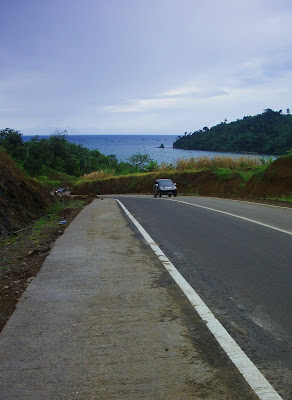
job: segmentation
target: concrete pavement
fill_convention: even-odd
[[[232,365],[220,350],[215,354],[216,345],[198,318],[153,253],[134,233],[115,201],[111,199],[98,199],[85,208],[58,239],[36,278],[31,282],[18,304],[17,308],[0,335],[0,400],[45,400],[160,399],[252,399],[256,398]]]

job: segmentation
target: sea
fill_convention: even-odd
[[[183,159],[203,157],[227,156],[237,157],[242,156],[242,153],[228,153],[207,151],[191,150],[174,149],[173,144],[178,137],[174,135],[67,135],[68,141],[77,145],[81,145],[91,150],[98,149],[103,155],[115,155],[119,161],[128,161],[131,156],[139,153],[142,154],[148,154],[152,160],[157,161],[158,164],[165,163],[171,164],[180,159]],[[26,142],[35,136],[23,135],[23,141]],[[50,136],[44,136],[40,135],[39,138],[47,138]],[[163,144],[164,148],[160,148],[161,144]]]

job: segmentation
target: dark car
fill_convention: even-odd
[[[160,196],[158,197],[160,197],[163,195],[169,195],[167,196],[171,197],[171,195],[177,196],[177,190],[176,183],[172,183],[174,182],[170,179],[160,179],[156,180],[154,185],[153,188],[153,193],[154,197]]]
[[[54,189],[54,194],[57,195],[58,194],[59,195],[63,195],[65,193],[66,189],[64,188],[60,188],[58,189]]]

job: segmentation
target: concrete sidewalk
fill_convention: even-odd
[[[0,335],[0,400],[47,400],[158,399],[250,399],[255,398],[227,362],[222,366],[224,373],[208,363],[196,347],[187,327],[181,318],[182,310],[176,297],[185,301],[178,288],[170,289],[163,284],[164,268],[149,248],[137,238],[114,200],[108,199],[94,201],[81,212],[65,231],[64,235],[58,239],[37,277],[33,280],[19,302],[16,310]]]

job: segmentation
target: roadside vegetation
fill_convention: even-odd
[[[157,167],[157,163],[151,159],[149,155],[145,154],[139,154],[134,155],[126,162],[119,161],[115,155],[111,155],[107,156],[100,153],[97,149],[89,150],[81,145],[77,145],[69,142],[67,132],[56,132],[47,138],[40,138],[37,135],[26,142],[23,141],[21,132],[8,128],[0,131],[0,144],[26,174],[44,184],[52,188],[61,182],[70,184],[74,184],[77,177],[96,171],[102,173],[113,173],[116,175],[123,175],[133,173],[151,171]]]
[[[179,159],[173,163],[161,163],[160,165],[156,164],[151,170],[151,172],[155,172],[166,173],[182,171],[196,171],[209,170],[224,169],[237,170],[242,172],[245,171],[256,171],[267,165],[273,161],[273,158],[249,156],[232,157],[222,156],[215,156],[214,158],[206,157]],[[111,178],[117,175],[114,170],[100,170],[102,171],[97,171],[84,175],[75,182],[79,184],[83,180],[91,180]],[[145,170],[140,172],[146,172]]]
[[[180,159],[173,163],[163,163],[154,167],[151,171],[152,173],[167,174],[171,174],[179,172],[185,172],[213,171],[218,174],[225,172],[228,174],[228,171],[237,171],[249,178],[254,173],[261,170],[266,166],[273,162],[272,158],[249,156],[232,157],[224,156],[217,156],[213,158],[207,157]],[[88,181],[92,181],[102,179],[107,179],[117,177],[117,175],[114,170],[101,170],[84,175],[75,181],[75,184],[79,185],[83,182]],[[144,172],[145,175],[145,171],[141,171],[138,175]],[[137,176],[137,174],[130,174],[133,176]]]
[[[183,159],[171,164],[164,163],[158,166],[151,172],[131,174],[116,176],[113,171],[101,171],[85,175],[76,180],[74,188],[75,193],[109,194],[130,193],[152,193],[154,181],[159,178],[169,178],[178,184],[178,193],[189,195],[200,195],[245,198],[272,198],[288,201],[292,192],[292,151],[277,159],[251,156],[231,157],[225,157]],[[273,170],[271,177],[267,178]]]

